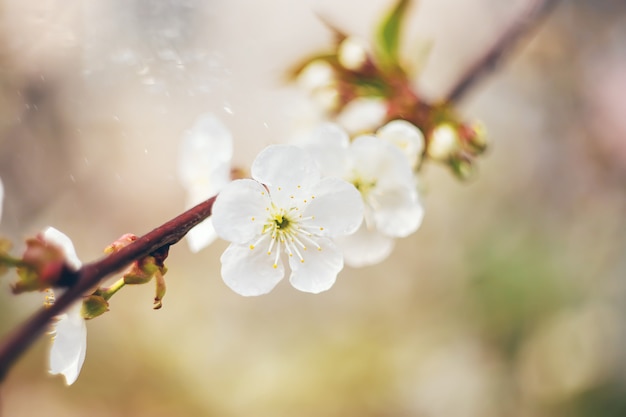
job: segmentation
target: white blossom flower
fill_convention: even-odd
[[[71,305],[65,312],[57,317],[52,331],[53,341],[50,352],[49,373],[53,375],[60,374],[64,376],[67,385],[73,384],[77,378],[84,362],[86,350],[86,326],[85,321],[81,314],[82,299]],[[62,249],[67,263],[73,269],[81,268],[81,262],[77,256],[71,241],[66,235],[54,228],[49,227],[42,233],[44,239]]]
[[[186,207],[190,208],[215,195],[230,181],[231,173],[231,164],[233,153],[233,140],[232,135],[226,126],[216,117],[212,114],[204,114],[198,118],[193,127],[187,133],[181,142],[178,167],[180,181],[187,190],[188,195]],[[213,227],[211,217],[192,229],[187,235],[187,241],[191,251],[195,253],[209,245],[215,240],[217,236]]]
[[[411,123],[407,121],[398,119],[390,122],[383,126],[376,132],[376,136],[391,143],[400,149],[406,156],[412,169],[415,169],[421,161],[423,150],[424,152],[425,141],[424,136],[421,130]]]
[[[367,98],[361,97],[353,100],[348,103],[337,117],[337,123],[339,124],[351,134],[370,133],[384,122],[387,112],[387,104],[385,100],[380,98]]]
[[[414,176],[407,158],[398,148],[375,136],[359,136],[350,144],[348,135],[337,125],[326,123],[313,133],[306,144],[300,144],[313,155],[323,174],[337,176],[353,184],[359,191],[365,206],[364,221],[359,230],[354,234],[336,239],[343,252],[346,263],[352,266],[363,266],[378,263],[384,259],[391,253],[394,243],[394,238],[405,237],[417,230],[421,224],[424,212],[418,197]]]
[[[315,293],[327,290],[334,284],[337,274],[343,267],[343,255],[333,242],[333,238],[353,233],[362,222],[363,204],[359,194],[351,184],[337,178],[322,178],[315,162],[303,149],[288,145],[273,145],[262,151],[254,161],[251,171],[253,179],[236,180],[225,187],[219,194],[213,207],[213,224],[218,235],[231,243],[221,258],[222,266],[221,271],[224,282],[237,293],[247,296],[260,295],[269,292],[285,275],[284,259],[287,258],[291,270],[290,283],[298,290]]]

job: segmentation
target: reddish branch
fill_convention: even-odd
[[[61,313],[74,302],[94,288],[105,278],[123,269],[134,261],[142,258],[162,248],[166,248],[180,241],[191,228],[210,216],[215,196],[153,230],[119,251],[100,260],[83,266],[80,270],[73,272],[66,270],[62,272],[67,280],[75,279],[76,284],[68,289],[52,306],[39,310],[28,320],[4,338],[0,345],[0,381],[3,380],[11,366],[28,347],[47,329],[54,317]],[[446,101],[455,103],[459,101],[477,82],[494,70],[496,65],[524,35],[533,29],[548,13],[559,0],[536,0],[522,17],[518,18],[465,72],[446,96]]]
[[[198,205],[160,226],[118,251],[98,261],[84,265],[81,269],[75,272],[66,269],[62,273],[68,279],[76,278],[76,284],[70,288],[49,307],[43,308],[35,313],[31,318],[5,337],[0,346],[0,381],[2,381],[11,366],[18,358],[49,326],[53,318],[62,312],[74,302],[94,288],[106,277],[120,271],[131,263],[163,248],[174,244],[181,240],[191,228],[210,216],[215,196]]]
[[[467,93],[471,88],[476,86],[478,82],[497,69],[498,64],[510,53],[523,37],[530,34],[539,24],[554,8],[558,4],[559,0],[536,0],[531,2],[526,11],[516,18],[516,20],[510,24],[488,49],[471,64],[459,78],[457,82],[445,96],[444,101],[451,103],[458,103]]]

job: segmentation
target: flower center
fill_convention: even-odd
[[[361,194],[363,199],[367,199],[368,196],[372,189],[376,188],[377,182],[375,179],[367,179],[357,174],[350,181]]]
[[[286,216],[282,215],[276,215],[274,219],[275,227],[276,229],[280,229],[287,230],[291,222],[289,220]]]
[[[274,260],[273,267],[277,268],[280,255],[282,248],[290,257],[297,256],[303,264],[305,260],[305,256],[308,246],[312,246],[321,251],[321,246],[316,242],[315,236],[324,228],[310,224],[314,216],[303,217],[298,207],[291,207],[287,209],[278,207],[273,202],[271,206],[267,208],[268,214],[259,238],[254,244],[250,245],[250,249],[255,249],[258,244],[265,240],[269,240],[267,252],[268,256],[274,255]]]

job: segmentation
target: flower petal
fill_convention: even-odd
[[[413,124],[405,120],[394,120],[379,129],[376,133],[378,137],[391,143],[403,152],[407,158],[411,167],[415,168],[421,159],[422,154],[425,146],[425,141],[423,133]]]
[[[337,244],[343,252],[345,263],[350,266],[355,267],[360,267],[372,265],[380,262],[387,258],[392,251],[395,244],[394,239],[384,236],[374,229],[368,229],[364,222],[359,229],[354,234],[336,239]]]
[[[250,245],[242,246],[244,245],[231,244],[221,256],[222,267],[221,272],[222,277],[227,286],[237,293],[244,296],[255,296],[265,294],[271,291],[275,286],[283,277],[285,272],[283,263],[280,259],[275,269],[274,266],[275,255],[270,255],[261,247],[250,249]]]
[[[343,268],[343,256],[341,252],[331,240],[323,238],[315,240],[320,245],[320,249],[311,248],[302,254],[304,258],[303,262],[297,257],[290,257],[289,262],[292,272],[290,279],[291,285],[302,292],[317,293],[328,290],[335,283],[337,275]]]
[[[218,236],[225,240],[240,244],[244,244],[260,234],[263,228],[263,221],[266,214],[266,209],[270,206],[271,202],[266,189],[256,181],[248,179],[232,181],[220,192],[213,206],[212,215],[213,225]]]
[[[360,136],[353,141],[350,150],[350,162],[355,173],[367,180],[376,180],[376,188],[383,187],[414,186],[414,181],[413,174],[407,159],[401,151],[389,143],[374,136]]]
[[[192,128],[187,133],[181,142],[180,147],[178,170],[180,180],[185,187],[189,187],[200,179],[209,179],[215,176],[215,171],[222,169],[219,167],[227,166],[229,171],[233,153],[233,140],[232,135],[226,126],[216,117],[209,113],[199,117]]]
[[[374,221],[378,230],[384,235],[392,237],[404,237],[414,232],[418,229],[422,222],[424,214],[424,209],[417,197],[417,193],[412,189],[402,188],[384,190],[375,194],[376,208],[373,213]]]
[[[67,385],[73,384],[77,378],[84,362],[86,350],[86,329],[85,320],[81,317],[82,300],[73,305],[63,314],[59,316],[57,321],[54,326],[54,330],[53,341],[50,353],[50,363],[49,372],[54,375],[61,374],[65,377]]]
[[[315,196],[304,209],[303,214],[304,217],[314,216],[310,223],[316,225],[316,230],[310,230],[313,234],[333,237],[346,235],[352,233],[357,230],[362,221],[364,209],[363,202],[360,194],[354,186],[338,178],[331,177],[324,179],[311,189],[311,196]]]
[[[339,125],[327,122],[321,124],[303,140],[296,144],[308,151],[315,160],[321,172],[325,176],[333,176],[344,177],[346,170],[347,151],[349,146],[349,136]]]
[[[355,134],[367,132],[371,132],[383,123],[387,113],[387,105],[385,99],[373,98],[358,98],[351,101],[343,108],[342,112],[338,115],[337,120],[350,134]]]
[[[263,184],[272,187],[281,187],[289,190],[298,188],[305,189],[318,182],[320,178],[320,173],[315,161],[305,150],[291,145],[271,145],[259,153],[252,165],[251,171],[252,177]]]
[[[190,230],[186,235],[188,246],[193,253],[196,253],[205,248],[215,241],[218,237],[213,226],[212,219],[208,218]]]
[[[68,236],[53,227],[49,227],[42,232],[44,240],[48,242],[61,248],[65,256],[66,261],[69,266],[77,271],[82,265],[82,263],[79,259],[75,251],[73,244],[71,240]]]

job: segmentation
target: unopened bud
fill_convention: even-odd
[[[329,86],[335,84],[335,73],[333,67],[326,61],[319,59],[317,59],[306,65],[299,73],[296,80],[297,84],[303,89],[308,92],[312,92],[317,89]]]
[[[445,124],[441,124],[434,128],[431,133],[429,143],[428,141],[427,154],[431,159],[439,161],[448,161],[459,150],[459,139],[457,131],[455,127],[447,123]]]
[[[395,120],[388,123],[379,129],[376,134],[378,137],[391,143],[400,149],[406,156],[411,167],[414,168],[418,165],[421,159],[425,144],[424,136],[420,129],[411,123],[405,120]]]
[[[481,152],[482,152],[486,149],[488,145],[486,128],[482,122],[476,122],[470,126],[473,134],[470,138],[469,142],[472,146],[472,147]]]
[[[349,134],[354,135],[364,133],[371,133],[384,123],[387,112],[387,103],[384,99],[374,98],[367,98],[361,97],[350,101],[343,109],[337,118],[337,122],[346,129]]]
[[[128,233],[123,235],[108,246],[104,250],[105,254],[110,254],[118,251],[123,248],[127,246],[134,241],[137,240],[137,236],[131,233]]]
[[[340,96],[338,90],[333,86],[329,85],[329,86],[320,87],[315,89],[311,92],[311,96],[316,105],[321,109],[326,112],[331,113],[338,109],[340,102]]]
[[[109,310],[108,306],[110,305],[108,303],[101,295],[93,294],[83,299],[83,304],[81,310],[81,314],[84,319],[88,320],[99,316],[103,314]]]
[[[348,70],[355,71],[361,70],[368,60],[368,43],[363,39],[356,37],[348,37],[339,45],[338,52],[338,60],[341,65]]]
[[[476,170],[474,165],[469,158],[456,158],[450,161],[450,165],[454,173],[459,179],[464,180],[468,180],[474,177]]]

